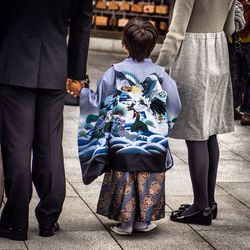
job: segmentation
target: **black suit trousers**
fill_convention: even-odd
[[[61,212],[65,196],[65,178],[62,146],[63,124],[63,112],[65,92],[62,90],[54,90],[36,89],[4,85],[0,85],[0,99],[2,122],[2,132],[1,139],[4,171],[5,177],[5,189],[7,201],[2,213],[1,222],[4,225],[20,229],[28,229],[28,219],[29,205],[32,195],[32,180],[40,200],[36,208],[36,215],[37,219],[40,224],[51,224],[56,222]]]

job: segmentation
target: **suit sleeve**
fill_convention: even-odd
[[[79,6],[77,6],[76,10],[72,15],[70,19],[70,31],[68,49],[68,78],[76,80],[83,80],[85,77],[87,66],[87,60],[89,44],[90,34],[92,22],[92,18],[93,6],[92,0],[83,0],[79,1]]]
[[[172,21],[169,28],[169,32],[168,32],[164,41],[161,49],[160,54],[156,63],[157,64],[165,68],[166,71],[170,71],[169,70],[176,55],[180,47],[182,41],[184,40],[186,32],[192,12],[195,1],[196,0],[176,0],[173,13]]]
[[[235,12],[236,4],[236,0],[235,0],[232,5],[228,15],[227,19],[225,23],[224,28],[225,33],[229,36],[233,34],[235,31],[236,30],[235,25]]]
[[[0,0],[0,46],[3,38],[3,27],[4,23],[2,22],[4,22],[3,18],[4,6],[4,0]]]

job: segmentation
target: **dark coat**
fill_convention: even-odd
[[[0,84],[4,84],[35,88],[50,89],[65,89],[66,77],[78,80],[84,79],[86,69],[86,65],[93,11],[92,0],[8,0],[0,0]],[[70,28],[69,45],[67,46],[66,37],[67,39],[68,24]]]
[[[0,209],[2,204],[4,193],[4,185],[3,170],[2,159],[1,148],[1,144],[0,147]]]

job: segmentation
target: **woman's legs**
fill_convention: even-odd
[[[183,215],[191,214],[197,211],[202,210],[208,207],[208,184],[209,162],[208,141],[186,141],[187,146],[188,150],[188,157],[190,174],[193,188],[194,202],[192,206],[183,213]]]
[[[208,145],[209,161],[208,183],[208,202],[210,203],[215,201],[215,190],[217,174],[219,159],[219,147],[216,134],[212,136],[210,136],[207,145]]]
[[[170,219],[176,222],[187,223],[199,224],[206,225],[210,225],[212,220],[216,218],[217,214],[217,206],[214,195],[215,191],[217,173],[219,157],[219,148],[216,135],[214,135],[209,137],[207,141],[186,141],[187,146],[188,150],[188,157],[190,174],[193,188],[194,201],[192,205],[182,206],[171,214]],[[211,210],[206,208],[210,206]]]
[[[219,148],[216,134],[209,137],[208,141],[186,141],[188,149],[188,157],[190,173],[193,188],[194,198],[194,203],[185,213],[189,213],[204,209],[204,208],[208,207],[208,204],[215,201],[215,190],[217,174],[219,158]]]

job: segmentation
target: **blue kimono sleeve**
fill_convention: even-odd
[[[168,96],[167,95],[166,111],[167,111],[170,124],[171,129],[172,128],[174,124],[174,123],[178,117],[181,110],[181,103],[177,87],[176,83],[165,71],[163,77],[162,89],[166,91]]]
[[[115,72],[113,67],[111,67],[103,74],[102,78],[98,81],[97,86],[97,91],[95,92],[87,88],[83,88],[81,91],[80,96],[80,125],[81,123],[81,117],[83,117],[90,114],[99,114],[99,108],[102,101],[108,96],[113,94],[115,82]]]
[[[99,112],[101,102],[105,100],[105,98],[113,94],[115,81],[114,80],[114,72],[113,67],[106,71],[101,79],[98,83],[96,92],[86,88],[83,88],[80,95],[80,115],[78,137],[78,149],[79,157],[82,173],[82,179],[85,184],[89,184],[108,169],[109,163],[109,146],[108,148],[109,132],[105,128],[105,116]]]

